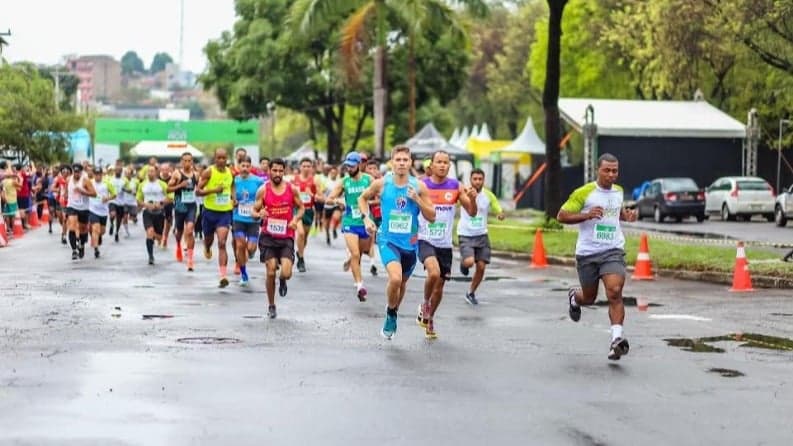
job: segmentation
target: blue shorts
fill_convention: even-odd
[[[235,239],[241,238],[245,238],[250,243],[254,243],[258,242],[260,231],[261,222],[244,222],[235,220],[233,223],[233,235]]]
[[[357,235],[359,239],[367,239],[370,237],[364,226],[344,226],[342,229],[342,233],[348,233],[352,234]]]
[[[232,211],[215,211],[204,208],[202,211],[202,229],[205,237],[211,236],[215,232],[217,228],[230,228],[232,221]]]
[[[382,263],[387,267],[390,262],[398,262],[401,264],[403,279],[409,278],[412,274],[417,262],[417,252],[415,248],[408,250],[402,249],[392,243],[384,240],[382,241],[378,240],[377,245]]]

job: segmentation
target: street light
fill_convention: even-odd
[[[780,193],[781,162],[782,154],[781,156],[783,129],[784,125],[790,125],[793,121],[788,119],[780,119],[779,124],[778,154],[777,170],[776,187],[776,193]]]
[[[276,104],[270,100],[266,105],[269,116],[270,114],[271,126],[271,158],[275,158],[276,144],[275,131],[276,117],[275,113],[276,109]]]

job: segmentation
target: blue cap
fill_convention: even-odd
[[[356,152],[350,152],[346,157],[344,161],[344,164],[351,167],[356,166],[360,164],[362,160],[360,154]]]

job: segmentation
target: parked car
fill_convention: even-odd
[[[706,212],[710,214],[720,214],[723,220],[735,221],[737,217],[748,220],[755,215],[763,215],[770,223],[774,221],[775,198],[773,188],[767,181],[758,177],[723,177],[718,179],[706,189]]]
[[[775,222],[777,226],[784,227],[789,219],[793,219],[793,184],[788,189],[779,193],[776,198],[775,207]]]
[[[705,195],[692,178],[659,178],[651,181],[649,185],[637,202],[638,218],[651,217],[658,223],[662,222],[668,217],[674,218],[678,223],[684,218],[695,217],[699,223],[705,220]]]

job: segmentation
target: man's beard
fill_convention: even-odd
[[[356,168],[348,170],[349,175],[354,177],[355,176],[359,173],[359,168],[356,167]]]
[[[272,177],[271,180],[275,185],[280,185],[282,181],[282,177]]]

